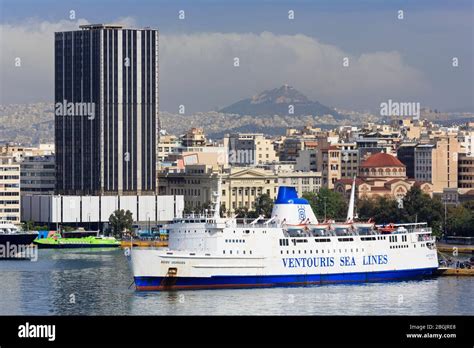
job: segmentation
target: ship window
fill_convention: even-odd
[[[310,250],[310,254],[312,254],[312,250]]]
[[[250,254],[252,254],[252,251],[250,251]]]
[[[301,254],[301,250],[298,250],[298,253]]]
[[[289,250],[287,250],[287,254],[289,254]]]
[[[356,252],[358,252],[358,248],[356,248]]]
[[[293,250],[292,253],[295,254],[295,250]]]
[[[225,254],[225,250],[223,250],[223,254]]]
[[[324,250],[322,250],[322,253],[324,253]],[[317,249],[316,252],[317,253],[318,253]]]
[[[304,254],[306,254],[306,250],[304,250]]]
[[[245,250],[244,249],[243,254],[246,254]]]
[[[232,250],[230,250],[230,254],[232,254]]]
[[[283,250],[281,250],[281,254],[283,254]]]

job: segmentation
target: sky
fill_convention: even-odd
[[[74,30],[82,23],[118,23],[131,27],[151,27],[160,30],[160,110],[177,113],[179,105],[185,105],[187,112],[216,110],[265,90],[289,84],[311,98],[329,106],[362,111],[377,111],[383,101],[419,102],[421,106],[444,111],[474,111],[474,20],[473,1],[456,0],[356,1],[352,0],[312,1],[214,0],[174,1],[46,0],[0,0],[0,104],[53,101],[54,74],[53,67],[54,59],[53,40],[55,31]],[[182,9],[185,15],[184,20],[177,17]],[[294,11],[294,19],[287,18],[290,10]],[[453,67],[453,58],[457,58],[459,66]],[[236,56],[241,66],[233,67]],[[344,58],[348,58],[349,66],[343,67]],[[75,11],[75,19],[70,18],[70,11]],[[399,19],[399,11],[403,11],[403,19]],[[21,66],[16,65],[19,57]]]

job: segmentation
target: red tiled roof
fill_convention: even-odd
[[[406,166],[395,157],[391,155],[384,153],[377,153],[368,157],[360,166],[361,167],[404,167]]]

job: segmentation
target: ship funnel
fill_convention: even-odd
[[[303,198],[299,198],[295,187],[280,186],[279,189],[276,201],[274,202],[274,206],[272,212],[272,218],[276,218],[277,222],[283,223],[289,226],[303,226],[309,224],[317,224],[318,221],[307,200]]]

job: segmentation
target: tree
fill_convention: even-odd
[[[322,188],[317,194],[312,192],[307,192],[303,193],[303,197],[309,202],[317,218],[321,220],[328,219],[345,220],[347,215],[347,203],[343,196],[339,193],[326,188]]]
[[[422,192],[418,186],[413,186],[403,199],[403,208],[406,213],[406,222],[428,222],[429,226],[432,228],[435,235],[439,235],[441,234],[444,217],[444,208],[439,198],[432,198],[427,194]]]
[[[33,221],[29,220],[31,221],[25,221],[22,225],[23,230],[27,231],[31,231],[35,230],[35,226]]]
[[[227,211],[224,205],[221,204],[220,207],[220,211],[219,213],[221,217],[225,217],[227,213]]]
[[[255,212],[257,216],[262,215],[266,217],[270,217],[273,209],[273,201],[268,194],[262,194],[257,197],[255,204]]]
[[[133,221],[133,213],[128,210],[126,211],[122,209],[118,210],[115,210],[113,214],[110,215],[109,219],[109,223],[111,224],[114,236],[121,238],[124,231],[130,231],[132,227]]]
[[[472,223],[474,223],[474,217],[471,211],[463,205],[459,205],[454,207],[450,207],[448,211],[447,226],[447,235],[461,235],[468,236],[472,234]]]
[[[399,203],[395,199],[387,197],[375,197],[373,198],[368,198],[360,199],[357,204],[358,216],[360,220],[366,220],[373,219],[377,224],[381,224],[396,223],[404,220],[403,217],[404,213],[402,209],[399,208]]]

